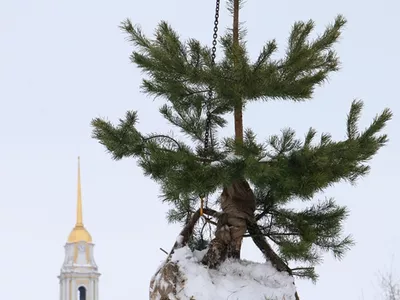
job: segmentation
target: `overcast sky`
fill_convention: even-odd
[[[165,256],[158,248],[170,249],[179,231],[179,225],[167,225],[165,218],[167,207],[158,200],[158,186],[143,174],[132,158],[114,162],[102,146],[91,138],[90,120],[99,115],[115,121],[130,109],[138,110],[141,130],[145,132],[165,131],[165,124],[157,110],[160,103],[140,93],[141,74],[129,60],[131,47],[118,27],[121,21],[128,17],[150,35],[160,20],[167,20],[184,38],[193,37],[210,44],[212,33],[214,1],[155,0],[151,1],[100,1],[0,0],[0,239],[0,299],[14,300],[29,299],[53,300],[59,297],[58,274],[64,258],[64,245],[75,221],[77,156],[81,155],[84,221],[96,244],[95,257],[101,273],[100,300],[147,299],[149,279]],[[352,100],[359,97],[366,102],[361,125],[366,126],[377,113],[389,106],[396,116],[386,129],[391,142],[372,160],[372,172],[355,187],[343,183],[329,189],[325,194],[350,207],[351,215],[345,225],[346,233],[352,233],[358,243],[340,263],[328,255],[322,265],[317,268],[320,278],[317,285],[297,279],[300,298],[310,300],[365,299],[377,299],[376,273],[400,262],[400,240],[398,210],[399,159],[400,139],[396,128],[400,126],[398,97],[400,60],[399,23],[400,3],[395,0],[368,1],[354,0],[321,1],[317,0],[289,1],[252,0],[247,2],[240,19],[247,22],[249,51],[253,59],[267,40],[276,38],[280,47],[284,47],[293,21],[315,19],[318,33],[341,12],[349,21],[337,50],[342,59],[342,70],[331,77],[329,84],[317,89],[313,101],[298,104],[273,102],[253,104],[247,108],[244,117],[245,126],[254,128],[261,140],[287,126],[296,128],[300,137],[311,125],[320,131],[331,132],[337,139],[345,137],[345,119]],[[261,254],[248,240],[243,255],[246,259],[261,260]],[[231,23],[230,17],[224,9],[221,18],[221,32]]]

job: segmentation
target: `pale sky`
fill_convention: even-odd
[[[140,93],[141,73],[128,59],[132,49],[117,25],[127,17],[141,25],[146,34],[151,35],[160,20],[167,20],[184,38],[193,37],[210,44],[212,33],[214,1],[155,0],[151,1],[100,1],[0,0],[0,7],[0,238],[0,299],[15,300],[30,299],[53,300],[59,297],[58,275],[64,258],[64,245],[75,221],[77,156],[81,156],[84,222],[94,239],[96,261],[102,274],[100,284],[100,300],[148,299],[149,280],[165,256],[158,248],[170,249],[181,228],[177,225],[168,225],[164,215],[168,207],[159,201],[157,185],[143,175],[133,158],[115,162],[91,136],[90,119],[103,115],[116,122],[129,109],[139,110],[140,130],[145,132],[164,131],[165,124],[157,109],[161,103]],[[358,244],[340,262],[327,255],[323,264],[317,268],[320,278],[316,285],[304,280],[296,280],[300,298],[306,300],[366,299],[377,299],[376,272],[389,268],[392,260],[400,275],[400,240],[398,210],[399,158],[395,153],[400,150],[400,139],[395,129],[400,126],[398,97],[400,60],[399,23],[400,3],[395,0],[277,1],[253,0],[247,2],[241,14],[241,20],[246,22],[249,51],[254,59],[266,40],[276,38],[280,47],[284,48],[291,26],[295,21],[314,19],[319,33],[339,12],[349,20],[340,43],[336,48],[342,60],[342,70],[331,77],[329,84],[318,88],[312,101],[299,104],[275,102],[252,104],[247,108],[244,118],[245,126],[252,127],[262,140],[288,126],[295,128],[301,137],[311,125],[320,131],[331,132],[337,139],[345,137],[345,119],[352,100],[359,97],[366,102],[362,122],[365,127],[376,114],[388,106],[396,114],[386,130],[391,141],[373,160],[371,173],[355,187],[342,183],[328,190],[326,195],[349,207],[352,213],[346,222],[345,231],[353,235]],[[243,257],[259,261],[262,257],[251,241],[246,241]],[[232,21],[224,9],[221,18],[221,33]]]

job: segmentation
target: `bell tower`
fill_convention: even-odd
[[[78,156],[77,210],[75,226],[69,236],[65,247],[65,259],[61,269],[60,275],[58,276],[60,284],[60,300],[99,300],[98,289],[98,285],[100,274],[94,259],[93,251],[94,245],[92,242],[92,237],[83,225],[82,204],[80,166],[80,161]]]

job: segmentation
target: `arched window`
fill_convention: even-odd
[[[78,295],[77,300],[86,300],[86,288],[83,286],[82,286],[78,288]]]

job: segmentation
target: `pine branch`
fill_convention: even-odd
[[[264,171],[270,174],[263,178],[268,181],[262,184],[260,177],[254,178],[255,182],[267,186],[274,191],[276,197],[286,199],[296,196],[305,199],[309,199],[316,193],[342,180],[354,183],[357,179],[367,174],[369,170],[367,163],[388,140],[386,135],[379,133],[393,116],[389,109],[385,109],[382,113],[376,116],[371,125],[358,135],[346,140],[334,142],[327,133],[322,135],[318,145],[311,145],[315,133],[312,129],[307,136],[305,142],[295,139],[293,130],[284,130],[281,137],[273,136],[269,141],[270,151],[266,154],[268,158],[263,160]],[[361,102],[353,102],[350,112],[348,124],[355,124],[358,119],[357,107]],[[356,132],[355,127],[351,125],[350,132]],[[273,170],[280,170],[276,174]]]
[[[308,41],[308,38],[314,28],[314,22],[310,20],[308,23],[300,22],[295,23],[289,38],[286,56],[282,59],[275,61],[270,59],[270,57],[276,49],[275,41],[268,42],[261,53],[255,64],[251,66],[252,71],[251,74],[244,73],[242,77],[249,78],[246,82],[246,98],[250,100],[255,100],[260,99],[264,100],[275,99],[301,101],[311,98],[315,88],[326,80],[331,72],[336,72],[339,68],[339,60],[335,52],[332,48],[339,38],[343,27],[347,21],[340,15],[335,20],[334,24],[327,27],[323,34],[313,41]]]
[[[387,108],[376,116],[367,128],[361,130],[358,126],[363,105],[360,100],[353,101],[346,122],[347,139],[335,141],[329,133],[323,133],[318,136],[316,129],[310,128],[303,139],[296,138],[295,131],[289,128],[283,129],[280,135],[272,135],[266,143],[259,142],[254,131],[244,130],[243,141],[239,141],[234,137],[218,138],[219,130],[227,125],[226,117],[235,111],[239,104],[245,108],[249,101],[276,99],[298,101],[304,101],[311,98],[316,87],[325,82],[331,73],[339,70],[340,62],[334,48],[346,23],[345,19],[340,15],[316,39],[309,39],[315,28],[313,21],[295,23],[289,35],[285,55],[281,58],[273,58],[278,48],[275,40],[267,41],[255,61],[251,61],[246,47],[245,30],[240,28],[239,43],[233,44],[233,32],[229,30],[220,38],[223,56],[213,66],[210,48],[193,39],[183,41],[166,21],[159,22],[153,37],[149,38],[128,19],[120,24],[133,46],[131,60],[145,75],[141,88],[148,95],[164,100],[159,111],[168,122],[191,139],[191,144],[175,138],[173,134],[139,132],[136,127],[138,117],[136,112],[130,111],[115,125],[102,118],[92,119],[93,135],[116,160],[128,157],[135,158],[145,174],[160,184],[162,199],[173,206],[168,213],[169,221],[195,225],[183,232],[185,236],[193,234],[198,212],[193,213],[198,203],[198,194],[212,194],[222,187],[231,184],[236,178],[244,178],[252,185],[257,196],[257,216],[249,228],[249,234],[265,256],[272,260],[279,270],[290,270],[285,261],[303,261],[311,266],[295,270],[292,274],[317,279],[313,266],[320,262],[322,253],[330,252],[339,260],[354,243],[350,236],[342,237],[342,225],[348,214],[347,208],[338,206],[330,199],[303,210],[289,209],[287,205],[294,201],[310,201],[316,194],[341,181],[355,182],[369,172],[368,162],[388,141],[387,135],[381,132],[392,117],[392,112]],[[205,153],[203,146],[205,131],[205,108],[211,104],[211,135],[209,152]],[[269,243],[275,243],[279,251],[275,253]],[[207,94],[211,87],[213,92],[210,100]],[[241,154],[232,160],[232,152]],[[199,246],[204,247],[206,242],[201,239]]]
[[[301,267],[297,268],[294,268],[292,269],[293,275],[298,277],[303,278],[311,279],[315,284],[316,280],[317,282],[318,276],[316,273],[314,268],[312,267]]]
[[[230,12],[232,16],[233,15],[234,5],[235,0],[229,0],[225,1],[227,2],[227,8],[229,12]],[[246,2],[246,0],[240,0],[238,1],[239,5],[239,10],[243,8]]]

